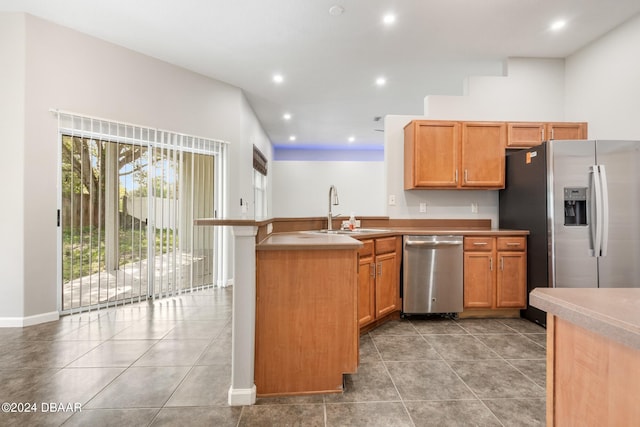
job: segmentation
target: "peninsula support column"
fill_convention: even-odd
[[[256,273],[255,240],[258,227],[253,226],[233,226],[234,244],[234,276],[232,326],[232,371],[231,384],[228,394],[228,402],[230,406],[253,405],[256,400],[256,388],[254,380],[255,334],[256,302]]]

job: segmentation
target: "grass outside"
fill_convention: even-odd
[[[104,269],[105,261],[105,228],[89,227],[64,227],[62,240],[63,250],[63,283],[67,283],[74,279],[96,273]],[[147,258],[147,235],[146,226],[141,229],[120,229],[119,234],[119,264],[122,265],[142,260]],[[155,250],[157,254],[169,252],[168,248],[173,247],[174,241],[177,245],[176,235],[169,229],[156,229],[155,236]]]

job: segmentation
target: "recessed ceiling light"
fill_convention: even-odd
[[[386,83],[386,78],[384,77],[378,77],[375,82],[377,86],[384,86]]]
[[[339,16],[343,14],[345,10],[344,7],[343,7],[339,5],[332,5],[329,9],[329,14],[333,16]]]
[[[295,135],[291,135],[289,138],[289,141],[294,141],[296,140],[296,136]]]
[[[284,77],[280,74],[275,74],[273,77],[273,81],[276,83],[282,83],[284,79]]]
[[[389,13],[389,14],[384,15],[383,19],[383,23],[386,25],[390,25],[394,23],[396,20],[396,16],[393,14]]]
[[[285,113],[283,116],[284,119],[286,120],[290,120],[292,116],[291,115],[290,113]]]
[[[354,136],[350,136],[348,139],[348,143],[349,141],[350,143],[355,141],[355,137]]]
[[[550,28],[554,31],[557,31],[565,27],[566,25],[566,21],[562,20],[558,20],[553,23],[552,24]]]

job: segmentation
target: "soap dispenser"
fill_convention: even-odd
[[[356,222],[355,213],[353,212],[351,212],[349,220],[349,228],[350,230],[354,230],[356,227]]]

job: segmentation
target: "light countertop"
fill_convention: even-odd
[[[507,235],[511,236],[518,235],[526,236],[530,232],[521,230],[475,229],[452,229],[406,228],[393,227],[376,230],[370,229],[366,232],[356,232],[344,234],[326,234],[313,231],[303,231],[271,234],[263,240],[256,246],[256,250],[277,250],[286,249],[290,250],[319,249],[348,249],[352,247],[357,248],[361,246],[360,240],[375,238],[400,236],[405,235],[451,235],[474,236],[496,236]]]
[[[278,233],[270,235],[256,246],[256,250],[310,250],[314,249],[325,250],[339,250],[358,249],[364,244],[348,235],[340,234],[325,234],[309,232],[291,232],[289,233]]]
[[[540,309],[559,317],[585,329],[589,330],[636,349],[640,349],[640,288],[535,288],[530,295],[530,304]]]

